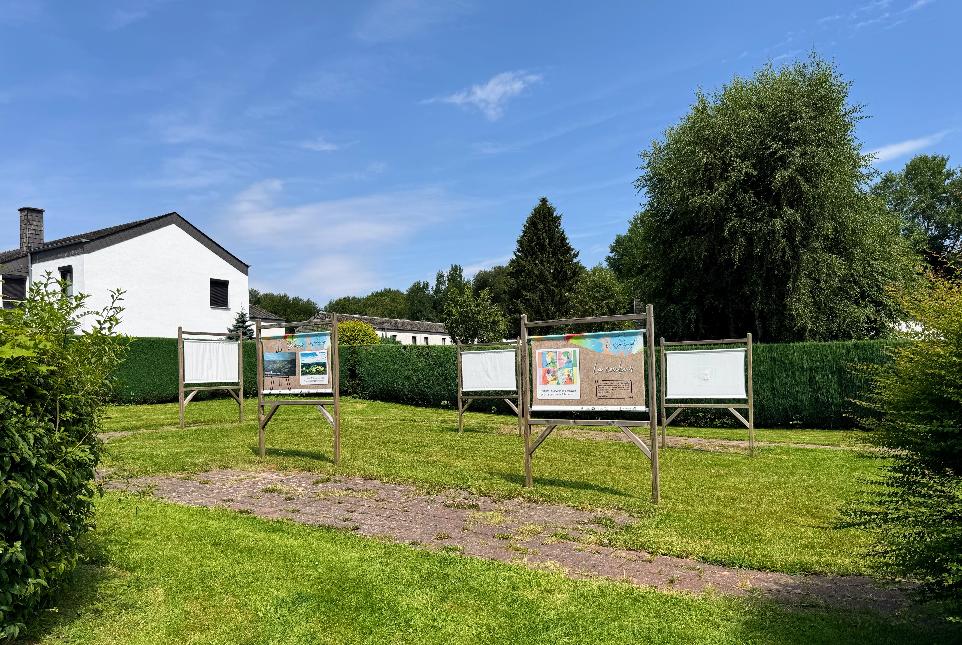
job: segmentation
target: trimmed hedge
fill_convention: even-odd
[[[801,426],[827,428],[851,427],[854,423],[855,401],[862,399],[866,388],[866,381],[859,366],[886,361],[885,341],[849,341],[843,342],[755,345],[753,353],[756,423],[757,427]],[[383,344],[371,346],[341,346],[341,377],[342,393],[363,398],[426,406],[453,406],[457,396],[455,348],[451,346],[408,346],[396,344]],[[151,403],[177,401],[177,355],[175,339],[141,338],[131,343],[127,361],[118,372],[116,400],[123,403]],[[256,359],[254,342],[245,342],[245,395],[256,396]],[[697,419],[700,424],[725,420],[723,415],[688,410],[682,413],[689,419]]]

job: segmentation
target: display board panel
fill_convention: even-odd
[[[238,343],[234,341],[198,339],[184,339],[183,344],[184,376],[184,383],[237,383],[239,379],[238,368]]]
[[[746,384],[746,349],[715,349],[710,350],[666,351],[666,399],[747,399]]]
[[[645,342],[644,329],[530,337],[532,380],[532,411],[647,411],[645,379]]]
[[[331,369],[330,331],[289,334],[279,337],[262,337],[263,365],[263,393],[268,394],[329,393],[333,391]]]
[[[517,379],[516,350],[480,350],[461,352],[462,370],[462,391],[517,391]]]

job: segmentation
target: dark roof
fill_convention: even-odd
[[[342,314],[338,314],[339,319],[346,319],[357,320],[368,323],[378,331],[409,331],[448,334],[443,324],[436,322],[386,318],[369,316]],[[330,312],[321,312],[311,319],[326,322],[330,322]]]
[[[171,224],[178,226],[220,257],[246,274],[249,266],[222,247],[176,212],[171,212],[162,215],[48,241],[29,249],[29,253],[40,260],[71,256],[93,251],[118,243]],[[0,264],[26,257],[27,252],[20,249],[0,252]]]
[[[275,322],[284,322],[283,318],[255,304],[249,304],[249,317],[253,320],[257,320]]]

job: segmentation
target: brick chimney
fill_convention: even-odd
[[[44,230],[43,221],[44,209],[26,206],[19,209],[20,217],[20,249],[25,251],[36,247],[42,244],[44,240]]]

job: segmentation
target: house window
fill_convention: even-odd
[[[229,283],[227,280],[213,279],[210,279],[210,307],[228,309],[228,289]]]
[[[397,336],[396,334],[392,334],[390,337],[391,340],[393,341],[397,341]]]
[[[429,344],[429,338],[430,337],[426,336],[424,338],[424,344],[427,345]]]
[[[446,345],[447,338],[446,337],[442,337],[441,339],[442,341],[442,345]]]
[[[3,308],[8,309],[13,308],[19,302],[25,299],[26,295],[26,277],[13,275],[2,276],[2,296]]]
[[[412,343],[412,345],[417,345],[417,337],[413,335],[412,335],[411,339]]]
[[[69,297],[73,296],[74,292],[73,287],[73,271],[72,266],[68,265],[66,266],[62,266],[58,268],[61,284],[62,292],[64,296]]]

